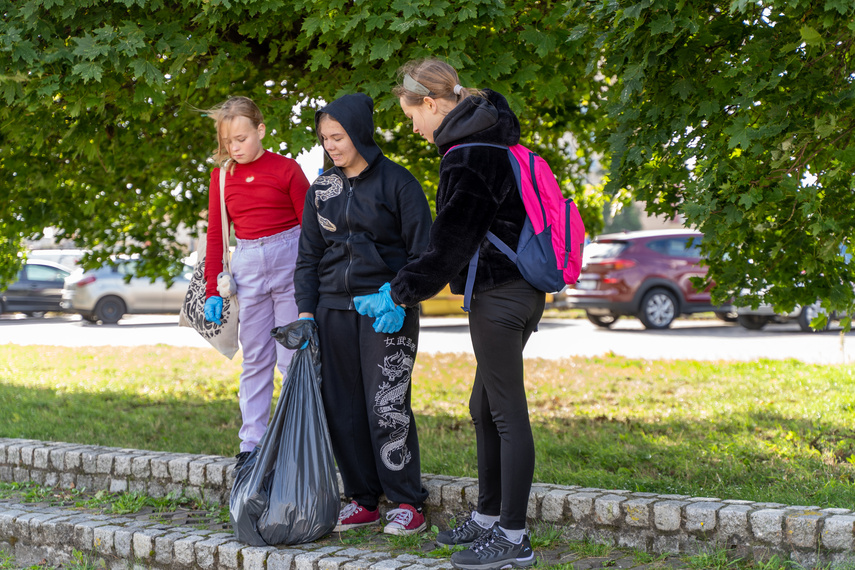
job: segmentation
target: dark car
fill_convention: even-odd
[[[724,320],[733,321],[732,307],[728,306],[715,306],[711,304],[709,289],[698,291],[691,285],[690,278],[706,276],[707,268],[700,265],[701,258],[699,249],[702,233],[691,230],[653,230],[601,235],[585,247],[584,262],[579,280],[562,293],[565,307],[584,309],[589,320],[598,326],[609,327],[622,316],[637,316],[648,329],[667,329],[675,319],[682,314],[713,311]]]
[[[67,267],[53,262],[40,260],[28,260],[19,272],[17,281],[9,285],[0,298],[0,313],[22,312],[29,316],[41,317],[47,312],[59,312],[63,286],[65,278],[69,276],[71,272]]]

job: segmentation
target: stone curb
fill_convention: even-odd
[[[641,550],[654,554],[694,554],[713,546],[725,547],[742,557],[763,559],[776,554],[805,566],[855,561],[855,512],[849,510],[649,493],[543,484],[533,485],[528,506],[529,525],[540,522],[562,526],[567,540],[585,540]],[[115,492],[139,491],[158,498],[175,491],[205,501],[227,504],[232,481],[231,468],[235,459],[213,456],[155,452],[66,443],[0,438],[0,481],[35,482],[43,485]],[[424,474],[423,481],[430,494],[425,509],[430,523],[445,529],[449,518],[477,501],[477,479]],[[19,540],[38,548],[32,537],[43,537],[42,531],[29,532],[30,525],[50,524],[50,513],[9,512],[0,507],[0,542],[15,543]],[[82,522],[74,526],[74,537],[83,536],[81,548],[115,548],[117,531],[122,545],[130,539],[112,518],[102,516],[97,527]],[[179,538],[169,528],[156,525],[132,532],[135,557],[138,540],[140,552],[156,552],[158,541],[172,546],[172,554],[162,553],[161,560],[191,549],[187,537]],[[255,558],[263,555],[234,541],[231,534],[219,533],[193,542],[197,568],[239,568],[220,565],[219,547],[227,543]],[[294,566],[266,566],[294,570],[339,570],[334,563],[297,565],[298,554],[294,559]],[[148,565],[170,567],[153,555],[142,558]],[[346,561],[340,570],[366,570],[361,566]],[[94,528],[100,528],[101,543],[95,544]],[[375,570],[398,570],[404,566],[389,567]],[[235,560],[233,553],[222,556]]]

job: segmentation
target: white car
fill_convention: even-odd
[[[65,281],[60,305],[64,311],[81,314],[84,319],[94,323],[115,324],[126,314],[179,313],[195,268],[185,264],[182,273],[175,277],[171,287],[167,288],[165,281],[161,277],[152,281],[147,277],[133,277],[126,283],[126,276],[132,272],[136,260],[130,259],[118,259],[116,267],[107,266],[94,270],[72,273]]]

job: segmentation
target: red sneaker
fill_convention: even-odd
[[[378,523],[380,518],[379,509],[369,510],[361,506],[356,501],[352,501],[340,511],[337,525],[332,532],[342,532],[360,527]]]
[[[426,529],[426,524],[424,515],[409,504],[400,504],[399,508],[390,510],[386,515],[387,520],[393,521],[384,526],[384,533],[396,535],[409,535],[421,532]]]

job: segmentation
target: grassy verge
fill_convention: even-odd
[[[855,381],[852,367],[807,365],[793,361],[746,363],[641,360],[611,357],[527,361],[528,398],[537,446],[537,481],[631,490],[855,509]],[[240,418],[237,403],[238,362],[229,362],[210,350],[166,347],[120,348],[73,348],[0,345],[0,437],[18,437],[170,451],[234,455]],[[413,405],[416,411],[424,472],[472,476],[476,475],[474,439],[466,405],[475,362],[469,355],[419,355],[414,373]]]

